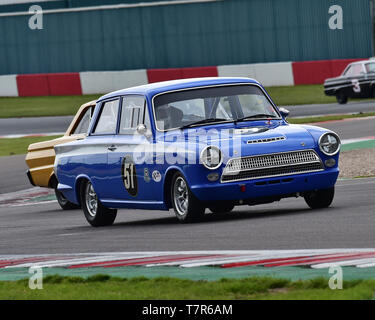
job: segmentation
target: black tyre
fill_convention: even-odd
[[[334,187],[331,188],[318,190],[306,193],[304,196],[304,198],[309,207],[313,209],[317,209],[326,208],[330,206],[334,198],[335,191]]]
[[[348,102],[348,98],[344,93],[343,91],[339,91],[336,96],[337,102],[340,104],[346,104]]]
[[[57,183],[56,181],[53,185],[53,186],[55,193],[56,198],[58,202],[58,203],[63,210],[70,210],[79,209],[80,207],[80,206],[68,201],[62,193],[58,190],[57,189]]]
[[[173,207],[177,218],[182,222],[194,222],[199,221],[203,217],[205,212],[205,208],[200,202],[194,195],[191,191],[184,177],[179,173],[175,173],[175,174],[172,180],[171,191],[171,198]]]
[[[117,214],[117,210],[108,208],[103,206],[97,197],[96,193],[90,181],[87,181],[81,184],[81,206],[83,210],[85,216],[88,222],[94,227],[105,226],[112,225],[116,218]]]
[[[234,205],[232,204],[223,204],[217,205],[219,204],[216,204],[209,206],[209,210],[213,213],[215,214],[224,213],[228,213],[232,211],[234,207]]]

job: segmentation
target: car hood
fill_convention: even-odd
[[[340,76],[336,77],[330,78],[325,79],[324,83],[325,85],[334,82],[342,81],[343,82],[347,81],[348,80],[344,77]]]
[[[316,143],[309,131],[302,127],[297,125],[283,125],[270,128],[266,128],[267,130],[263,131],[265,128],[259,126],[260,132],[253,133],[251,129],[249,133],[246,129],[234,130],[233,136],[228,139],[234,141],[234,150],[241,153],[242,156],[247,156],[271,153],[275,153],[298,150],[311,149],[315,147]]]
[[[212,129],[208,126],[187,130],[179,136],[176,132],[172,133],[166,133],[165,141],[178,141],[182,138],[185,142],[189,142],[192,146],[198,143],[201,149],[210,144],[218,146],[221,149],[227,151],[231,149],[237,154],[244,156],[283,152],[297,150],[312,149],[316,147],[316,142],[308,130],[302,126],[286,124],[280,121],[267,125],[263,120],[263,123],[235,126],[219,126]]]

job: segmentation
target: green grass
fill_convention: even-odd
[[[23,117],[50,116],[55,116],[74,115],[82,104],[96,99],[102,95],[84,95],[82,96],[56,96],[34,97],[0,97],[0,118]]]
[[[18,117],[74,115],[81,104],[96,99],[102,95],[98,94],[97,95],[67,96],[26,97],[0,97],[0,118]],[[299,85],[297,86],[268,87],[267,90],[277,105],[293,105],[308,104],[331,103],[337,102],[334,97],[324,95],[323,85]]]
[[[227,299],[232,300],[241,299],[374,299],[375,287],[375,280],[360,280],[344,281],[342,290],[329,290],[327,279],[321,278],[293,282],[285,279],[266,278],[224,279],[216,281],[197,281],[169,278],[160,278],[148,279],[143,277],[126,279],[111,277],[107,275],[96,275],[85,279],[78,277],[64,277],[57,275],[44,277],[43,290],[31,290],[28,286],[28,280],[10,281],[0,281],[0,299],[62,299],[67,300],[72,299],[76,300],[81,299],[159,299]]]
[[[310,104],[319,104],[332,103],[336,102],[336,98],[332,96],[325,96],[324,91],[323,85],[300,85],[296,86],[291,86],[269,87],[265,88],[275,103],[279,106],[293,105]]]
[[[26,154],[28,146],[33,143],[42,141],[51,140],[60,136],[47,136],[45,137],[34,137],[12,138],[6,138],[0,139],[0,156],[7,156],[21,154]]]

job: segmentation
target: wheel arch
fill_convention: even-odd
[[[86,175],[80,175],[76,178],[75,185],[75,194],[78,204],[81,205],[81,189],[82,185],[85,181],[89,181],[92,183],[90,178]]]
[[[55,173],[52,173],[48,181],[48,187],[54,189],[55,185],[57,185],[58,181],[56,176]]]
[[[178,172],[183,175],[184,178],[186,179],[184,174],[181,168],[174,166],[169,168],[168,168],[165,173],[164,181],[163,186],[163,200],[167,208],[169,209],[173,207],[172,205],[171,192],[171,188],[173,176]]]
[[[375,81],[372,81],[370,84],[369,89],[370,95],[373,97],[375,97],[374,95]]]

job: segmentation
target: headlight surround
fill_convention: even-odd
[[[340,139],[337,134],[331,132],[327,132],[322,135],[319,139],[319,147],[320,149],[325,155],[330,156],[336,155],[340,150],[340,148],[341,144]]]
[[[206,146],[202,151],[200,155],[200,160],[203,165],[208,169],[210,170],[214,170],[220,167],[223,161],[222,154],[221,150],[218,147],[214,146]]]

